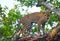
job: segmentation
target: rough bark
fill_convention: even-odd
[[[39,6],[37,5],[41,6],[40,5],[44,6],[49,9],[49,10],[53,12],[59,16],[60,16],[60,11],[59,11],[54,8],[53,9],[53,5],[47,2],[41,1],[43,2],[40,2],[36,5]]]

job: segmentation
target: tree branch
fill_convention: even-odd
[[[38,5],[42,5],[49,9],[50,10],[55,13],[59,16],[60,16],[60,11],[58,11],[54,8],[53,8],[52,4],[51,4],[47,2],[43,2],[43,1],[37,4]]]
[[[52,41],[50,40],[54,40],[53,39],[57,34],[58,36],[58,32],[60,31],[60,24],[58,24],[48,35],[47,40]]]

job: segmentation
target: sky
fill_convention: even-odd
[[[0,3],[2,7],[3,7],[7,6],[9,9],[13,8],[15,4],[18,4],[18,2],[13,0],[0,0]]]
[[[12,0],[0,0],[0,3],[2,7],[3,7],[7,6],[9,10],[13,8],[14,8],[15,3],[16,4],[19,4],[19,2]],[[28,8],[28,12],[40,12],[40,8],[35,6],[31,7],[33,8]],[[24,8],[24,11],[20,12],[23,14],[27,12],[26,11],[27,7],[25,6],[21,7]]]

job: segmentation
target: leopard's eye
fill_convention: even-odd
[[[45,16],[47,16],[46,13]]]

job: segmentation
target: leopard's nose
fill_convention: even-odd
[[[50,17],[46,18],[49,19],[49,18]]]

